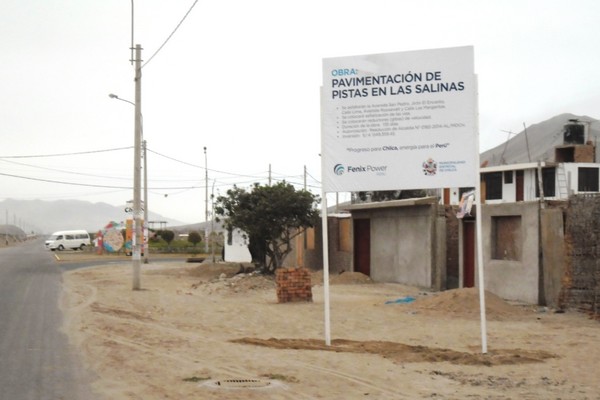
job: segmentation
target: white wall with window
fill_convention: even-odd
[[[541,167],[543,197],[548,200],[567,200],[569,195],[584,193],[600,193],[600,163],[569,163],[551,164],[543,163],[530,163],[498,166],[485,168],[481,168],[482,190],[485,204],[498,204],[522,201],[537,201],[540,196],[540,188],[538,171]],[[450,204],[458,206],[463,190],[454,188],[449,191],[453,193],[459,192],[459,196],[450,195]]]
[[[563,164],[567,181],[570,192],[574,194],[585,193],[594,193],[600,191],[600,165],[596,163],[566,163]]]

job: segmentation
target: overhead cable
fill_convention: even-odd
[[[79,155],[96,153],[116,151],[118,150],[133,149],[133,145],[128,147],[125,147],[109,149],[96,150],[80,152],[62,153],[51,154],[33,155],[8,156],[0,156],[0,159],[6,159],[29,158],[38,158],[53,157],[66,156]]]
[[[147,61],[143,64],[141,68],[145,67],[161,50],[171,38],[174,34],[179,28],[192,10],[196,4],[197,4],[198,0],[195,0],[194,2],[184,16],[171,33],[163,43]]]

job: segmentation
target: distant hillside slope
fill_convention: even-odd
[[[19,200],[7,199],[0,203],[0,209],[8,211],[9,223],[20,224],[28,234],[32,231],[42,234],[48,234],[59,230],[84,229],[90,232],[96,232],[112,221],[120,222],[125,220],[131,215],[124,213],[125,206],[118,207],[103,203],[94,203],[76,200],[61,200],[53,201],[31,200]],[[175,220],[150,212],[149,217],[150,221],[154,220],[167,221],[167,226],[181,225],[182,222]],[[15,215],[18,220],[13,221]]]
[[[563,144],[563,135],[564,125],[568,123],[569,119],[576,119],[580,121],[597,121],[597,119],[586,116],[577,115],[566,113],[554,117],[542,122],[528,126],[522,131],[504,143],[481,154],[480,159],[481,164],[487,166],[494,166],[510,164],[543,161],[554,161],[554,148]],[[588,140],[596,142],[600,135],[600,127],[596,124],[590,124],[590,133]],[[600,152],[598,147],[596,147],[596,160],[600,160]]]
[[[196,231],[202,233],[208,230],[209,232],[213,231],[218,233],[222,233],[226,230],[222,222],[212,221],[207,222],[203,222],[191,224],[176,226],[175,225],[169,226],[169,230],[170,229],[177,232],[187,232]]]
[[[15,238],[19,240],[21,240],[25,239],[27,235],[26,234],[22,229],[16,226],[8,224],[9,225],[3,224],[5,225],[0,225],[0,236],[2,236],[3,241],[6,234],[10,237]]]

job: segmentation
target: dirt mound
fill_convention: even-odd
[[[263,275],[255,273],[249,274],[239,274],[228,280],[226,285],[234,292],[241,293],[258,290],[276,289],[276,284],[273,275]]]
[[[448,362],[460,365],[484,365],[489,366],[494,365],[521,364],[541,362],[550,358],[557,358],[555,354],[540,350],[506,349],[491,350],[488,354],[459,352],[451,349],[435,348],[421,345],[417,346],[385,341],[359,341],[340,339],[333,340],[331,346],[327,346],[323,340],[313,339],[274,339],[242,338],[231,341],[237,343],[261,346],[279,349],[312,350],[357,353],[367,353],[379,355],[398,363],[411,362]]]
[[[357,272],[353,272],[345,271],[341,273],[329,273],[329,280],[330,284],[362,284],[373,283],[370,277],[364,274]],[[311,281],[312,285],[319,284],[323,284],[323,272],[322,270],[316,271],[311,274]]]
[[[276,284],[273,275],[263,275],[256,272],[248,273],[244,273],[244,265],[237,263],[204,263],[188,271],[189,275],[201,280],[192,286],[193,290],[202,288],[206,293],[221,293],[226,292],[243,293],[247,291],[267,289],[276,289]],[[330,275],[330,284],[364,284],[373,283],[369,276],[357,272],[344,272],[339,274],[335,273]],[[311,285],[322,285],[323,281],[323,271],[311,272]]]
[[[479,289],[475,288],[463,288],[450,290],[418,298],[415,302],[410,305],[410,309],[420,312],[433,313],[437,313],[446,315],[450,314],[457,317],[474,318],[479,318],[480,313],[479,296]],[[485,291],[486,315],[486,319],[497,320],[502,320],[526,315],[528,313],[519,307],[511,305],[496,295],[488,291]]]
[[[239,263],[204,263],[189,271],[189,275],[200,280],[191,286],[192,289],[201,291],[208,294],[215,293],[246,293],[250,291],[273,289],[276,287],[273,275],[264,275],[254,270],[253,264]]]
[[[220,263],[203,263],[189,270],[189,274],[194,277],[200,278],[203,281],[210,281],[221,278],[223,276],[227,278],[231,278],[238,274],[248,272],[254,267],[250,264],[240,263],[229,263],[224,262]]]

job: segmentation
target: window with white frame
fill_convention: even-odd
[[[578,167],[578,192],[599,192],[599,169],[591,167]]]

